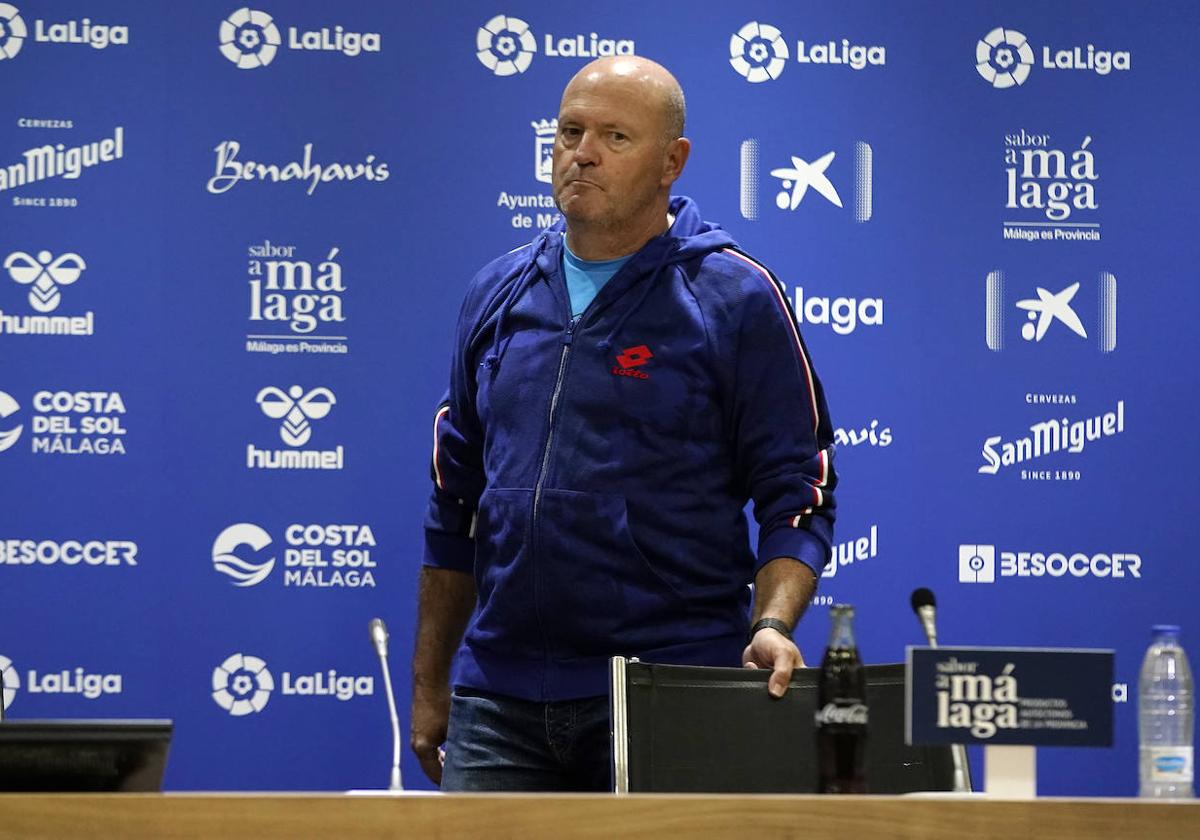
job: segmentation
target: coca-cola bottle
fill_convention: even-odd
[[[832,626],[830,640],[822,661],[818,692],[818,702],[815,716],[819,781],[818,788],[819,793],[858,794],[866,792],[865,766],[868,713],[865,690],[865,677],[855,640],[853,627],[854,609],[848,605],[836,605],[831,608]]]

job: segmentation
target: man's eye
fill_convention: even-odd
[[[622,142],[627,139],[626,135],[620,132],[612,132],[612,138],[616,141],[620,141]]]

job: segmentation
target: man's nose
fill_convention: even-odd
[[[581,166],[599,163],[599,140],[596,134],[590,131],[585,131],[576,146],[573,153],[574,162]]]

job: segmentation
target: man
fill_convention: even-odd
[[[436,414],[432,477],[413,675],[412,745],[426,773],[445,790],[609,790],[607,678],[609,657],[620,654],[657,662],[770,668],[769,692],[780,697],[802,656],[789,635],[812,595],[831,548],[833,513],[832,431],[821,388],[779,284],[718,227],[702,221],[693,201],[669,195],[689,156],[682,90],[666,69],[640,57],[599,58],[582,69],[564,89],[553,157],[553,191],[565,221],[485,267],[471,283],[459,318],[448,396]],[[760,529],[757,557],[750,550],[743,508],[752,497]],[[752,617],[747,616],[751,580],[756,592]],[[446,738],[444,772],[438,755]]]

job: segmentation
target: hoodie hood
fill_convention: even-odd
[[[627,319],[638,310],[657,284],[661,275],[672,266],[736,245],[729,233],[716,224],[703,220],[695,202],[687,196],[672,196],[668,210],[676,219],[666,232],[648,241],[610,281],[630,288],[641,286],[631,304],[626,304],[607,337],[600,342],[600,349],[607,351]],[[559,280],[566,221],[561,218],[556,224],[541,232],[533,241],[528,260],[500,307],[490,350],[483,362],[484,367],[494,371],[499,364],[507,344],[504,340],[504,326],[508,313],[532,283],[542,279],[552,283]]]

